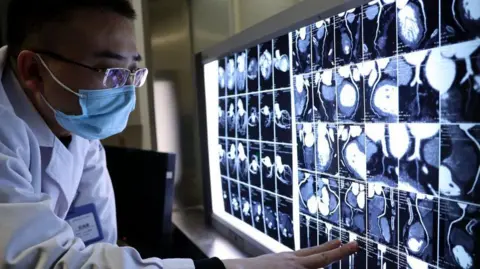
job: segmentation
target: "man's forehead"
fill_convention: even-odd
[[[103,57],[123,60],[120,58],[129,58],[137,56],[135,37],[134,32],[133,21],[127,18],[113,12],[85,9],[85,10],[72,11],[67,21],[63,22],[49,23],[44,30],[49,32],[48,35],[51,40],[49,43],[60,53],[66,53],[70,55],[74,54],[79,57]]]

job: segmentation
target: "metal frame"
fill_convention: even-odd
[[[311,24],[323,19],[329,18],[341,12],[358,7],[371,1],[369,0],[344,0],[339,2],[335,1],[319,0],[306,0],[232,37],[225,41],[202,52],[196,54],[195,61],[195,80],[197,88],[201,154],[203,184],[204,204],[206,215],[206,222],[232,241],[242,250],[246,253],[253,256],[269,253],[270,251],[250,236],[233,227],[223,220],[213,215],[211,202],[209,160],[207,129],[206,106],[203,70],[203,65],[209,62],[225,56],[228,54],[257,45],[297,29],[306,25]]]

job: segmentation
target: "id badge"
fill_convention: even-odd
[[[96,210],[95,205],[92,203],[83,206],[72,208],[68,214],[66,220],[71,226],[76,237],[80,238],[84,241],[85,245],[87,245],[103,240],[103,234]]]

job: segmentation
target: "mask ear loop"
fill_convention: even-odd
[[[79,97],[83,98],[84,96],[84,95],[77,93],[68,87],[59,80],[56,77],[53,73],[48,67],[42,58],[39,54],[36,54],[39,59],[41,63],[46,69],[48,72],[56,82],[66,90],[78,96]]]

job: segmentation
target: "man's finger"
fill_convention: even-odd
[[[307,268],[319,268],[324,267],[332,263],[342,259],[357,252],[359,250],[357,242],[351,242],[347,244],[338,248],[321,253],[299,258],[300,264]]]
[[[331,250],[337,248],[341,245],[341,241],[339,240],[333,240],[318,246],[317,246],[300,250],[294,252],[295,255],[299,257],[304,257],[323,252]]]

